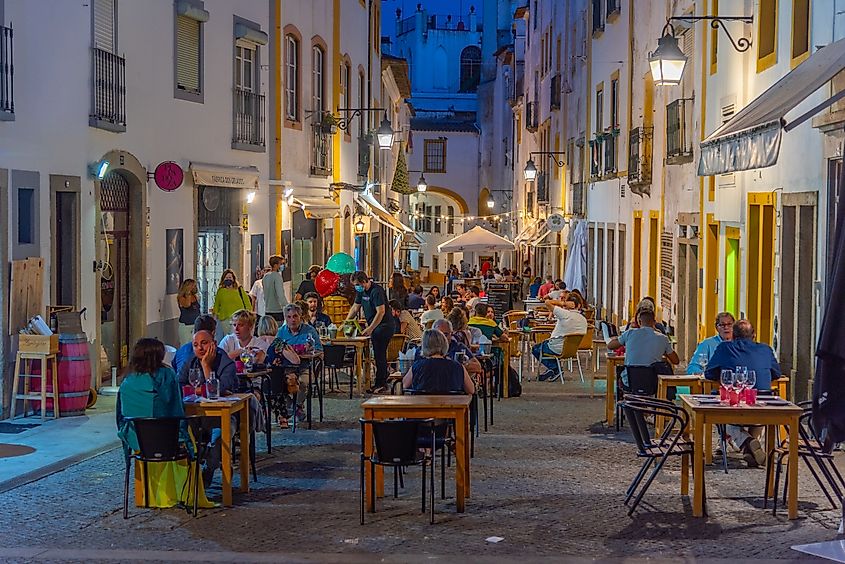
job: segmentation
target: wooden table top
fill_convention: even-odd
[[[185,407],[197,408],[201,409],[212,408],[218,409],[223,407],[230,408],[239,407],[246,402],[251,394],[249,393],[236,393],[226,397],[231,399],[220,399],[216,401],[202,401],[198,402],[194,401],[187,401],[183,402]]]
[[[361,343],[369,341],[371,338],[368,336],[362,336],[350,337],[342,336],[338,336],[335,338],[321,338],[321,342],[338,343]]]
[[[658,380],[662,380],[672,382],[688,382],[703,381],[705,378],[700,374],[674,374],[670,375],[666,374],[658,374]]]
[[[777,399],[777,404],[773,405],[765,398],[758,397],[755,405],[740,404],[735,406],[720,403],[700,403],[697,398],[697,395],[685,394],[679,394],[681,401],[695,411],[729,413],[734,414],[740,418],[744,416],[752,417],[756,413],[796,413],[800,414],[804,409],[788,401]],[[718,399],[717,396],[708,396],[705,397]]]
[[[404,406],[423,407],[468,407],[472,400],[473,396],[469,395],[459,395],[419,395],[385,396],[373,397],[361,403],[361,407],[365,408],[386,407],[400,407]]]
[[[243,378],[253,378],[265,376],[269,375],[271,371],[269,368],[266,368],[257,370],[244,372],[238,372],[236,376]]]

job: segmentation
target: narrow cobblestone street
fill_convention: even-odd
[[[472,495],[465,514],[455,514],[453,468],[447,472],[447,500],[436,499],[436,525],[419,513],[419,470],[410,469],[398,501],[388,496],[363,527],[358,522],[359,399],[327,399],[326,420],[312,431],[276,432],[272,456],[264,452],[264,437],[259,435],[258,481],[249,494],[235,497],[235,507],[201,511],[197,519],[178,509],[158,510],[130,509],[130,519],[124,522],[121,513],[123,467],[118,449],[0,495],[0,520],[4,533],[0,541],[0,561],[72,560],[85,561],[261,560],[260,555],[227,553],[272,553],[272,561],[348,561],[355,555],[392,555],[387,561],[413,561],[436,555],[448,560],[460,554],[473,559],[503,560],[572,557],[611,559],[799,559],[802,555],[789,549],[791,545],[835,539],[838,516],[802,467],[798,521],[789,522],[783,510],[775,517],[761,506],[765,470],[746,468],[740,458],[732,458],[729,475],[714,466],[706,471],[709,519],[693,519],[689,499],[678,496],[680,464],[671,461],[647,494],[637,512],[630,519],[622,502],[625,490],[638,466],[628,429],[617,432],[602,425],[603,398],[590,398],[581,385],[529,382],[522,397],[496,403],[496,425],[477,439],[472,468]],[[219,475],[209,494],[219,496]],[[497,544],[485,542],[491,535],[505,538]],[[28,549],[62,549],[58,552],[37,552]]]

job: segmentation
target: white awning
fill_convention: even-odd
[[[708,176],[772,166],[777,162],[782,132],[790,130],[813,116],[845,95],[844,91],[830,98],[788,123],[784,120],[786,115],[845,68],[845,39],[841,39],[818,50],[741,110],[701,143],[701,151],[698,170],[699,176]]]
[[[541,233],[529,242],[529,246],[534,247],[538,246],[542,242],[543,242],[552,231],[546,228],[541,231]],[[551,243],[542,246],[551,246]]]
[[[517,235],[514,239],[514,243],[526,242],[532,238],[537,232],[541,221],[534,219],[528,221],[525,227]]]
[[[197,162],[190,162],[190,169],[195,185],[251,189],[257,189],[259,185],[259,170],[255,167],[242,167],[228,166]]]
[[[373,218],[380,223],[402,235],[405,233],[413,233],[414,230],[401,222],[382,206],[380,202],[368,191],[364,191],[357,194],[358,201],[363,204],[371,210],[373,214]]]
[[[295,206],[299,206],[305,214],[308,219],[328,219],[340,216],[339,206],[334,200],[329,197],[305,196],[293,195],[293,201]]]

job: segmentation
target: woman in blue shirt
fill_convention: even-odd
[[[541,284],[542,286],[542,281],[540,277],[535,277],[532,284],[529,287],[529,298],[536,299],[538,295]]]
[[[461,364],[446,357],[449,349],[449,343],[442,332],[433,329],[424,331],[422,339],[422,358],[416,361],[403,379],[403,387],[414,391],[436,394],[444,394],[462,391],[467,394],[474,394],[475,388],[470,376]]]

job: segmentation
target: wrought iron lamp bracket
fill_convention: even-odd
[[[725,22],[740,22],[748,24],[753,23],[753,16],[713,16],[706,15],[702,16],[675,16],[668,18],[663,30],[663,35],[666,35],[668,31],[674,37],[675,33],[672,21],[681,21],[687,23],[693,23],[701,21],[709,21],[712,29],[722,29],[736,51],[741,53],[747,51],[752,45],[752,41],[744,36],[737,39],[733,37],[725,25]]]

